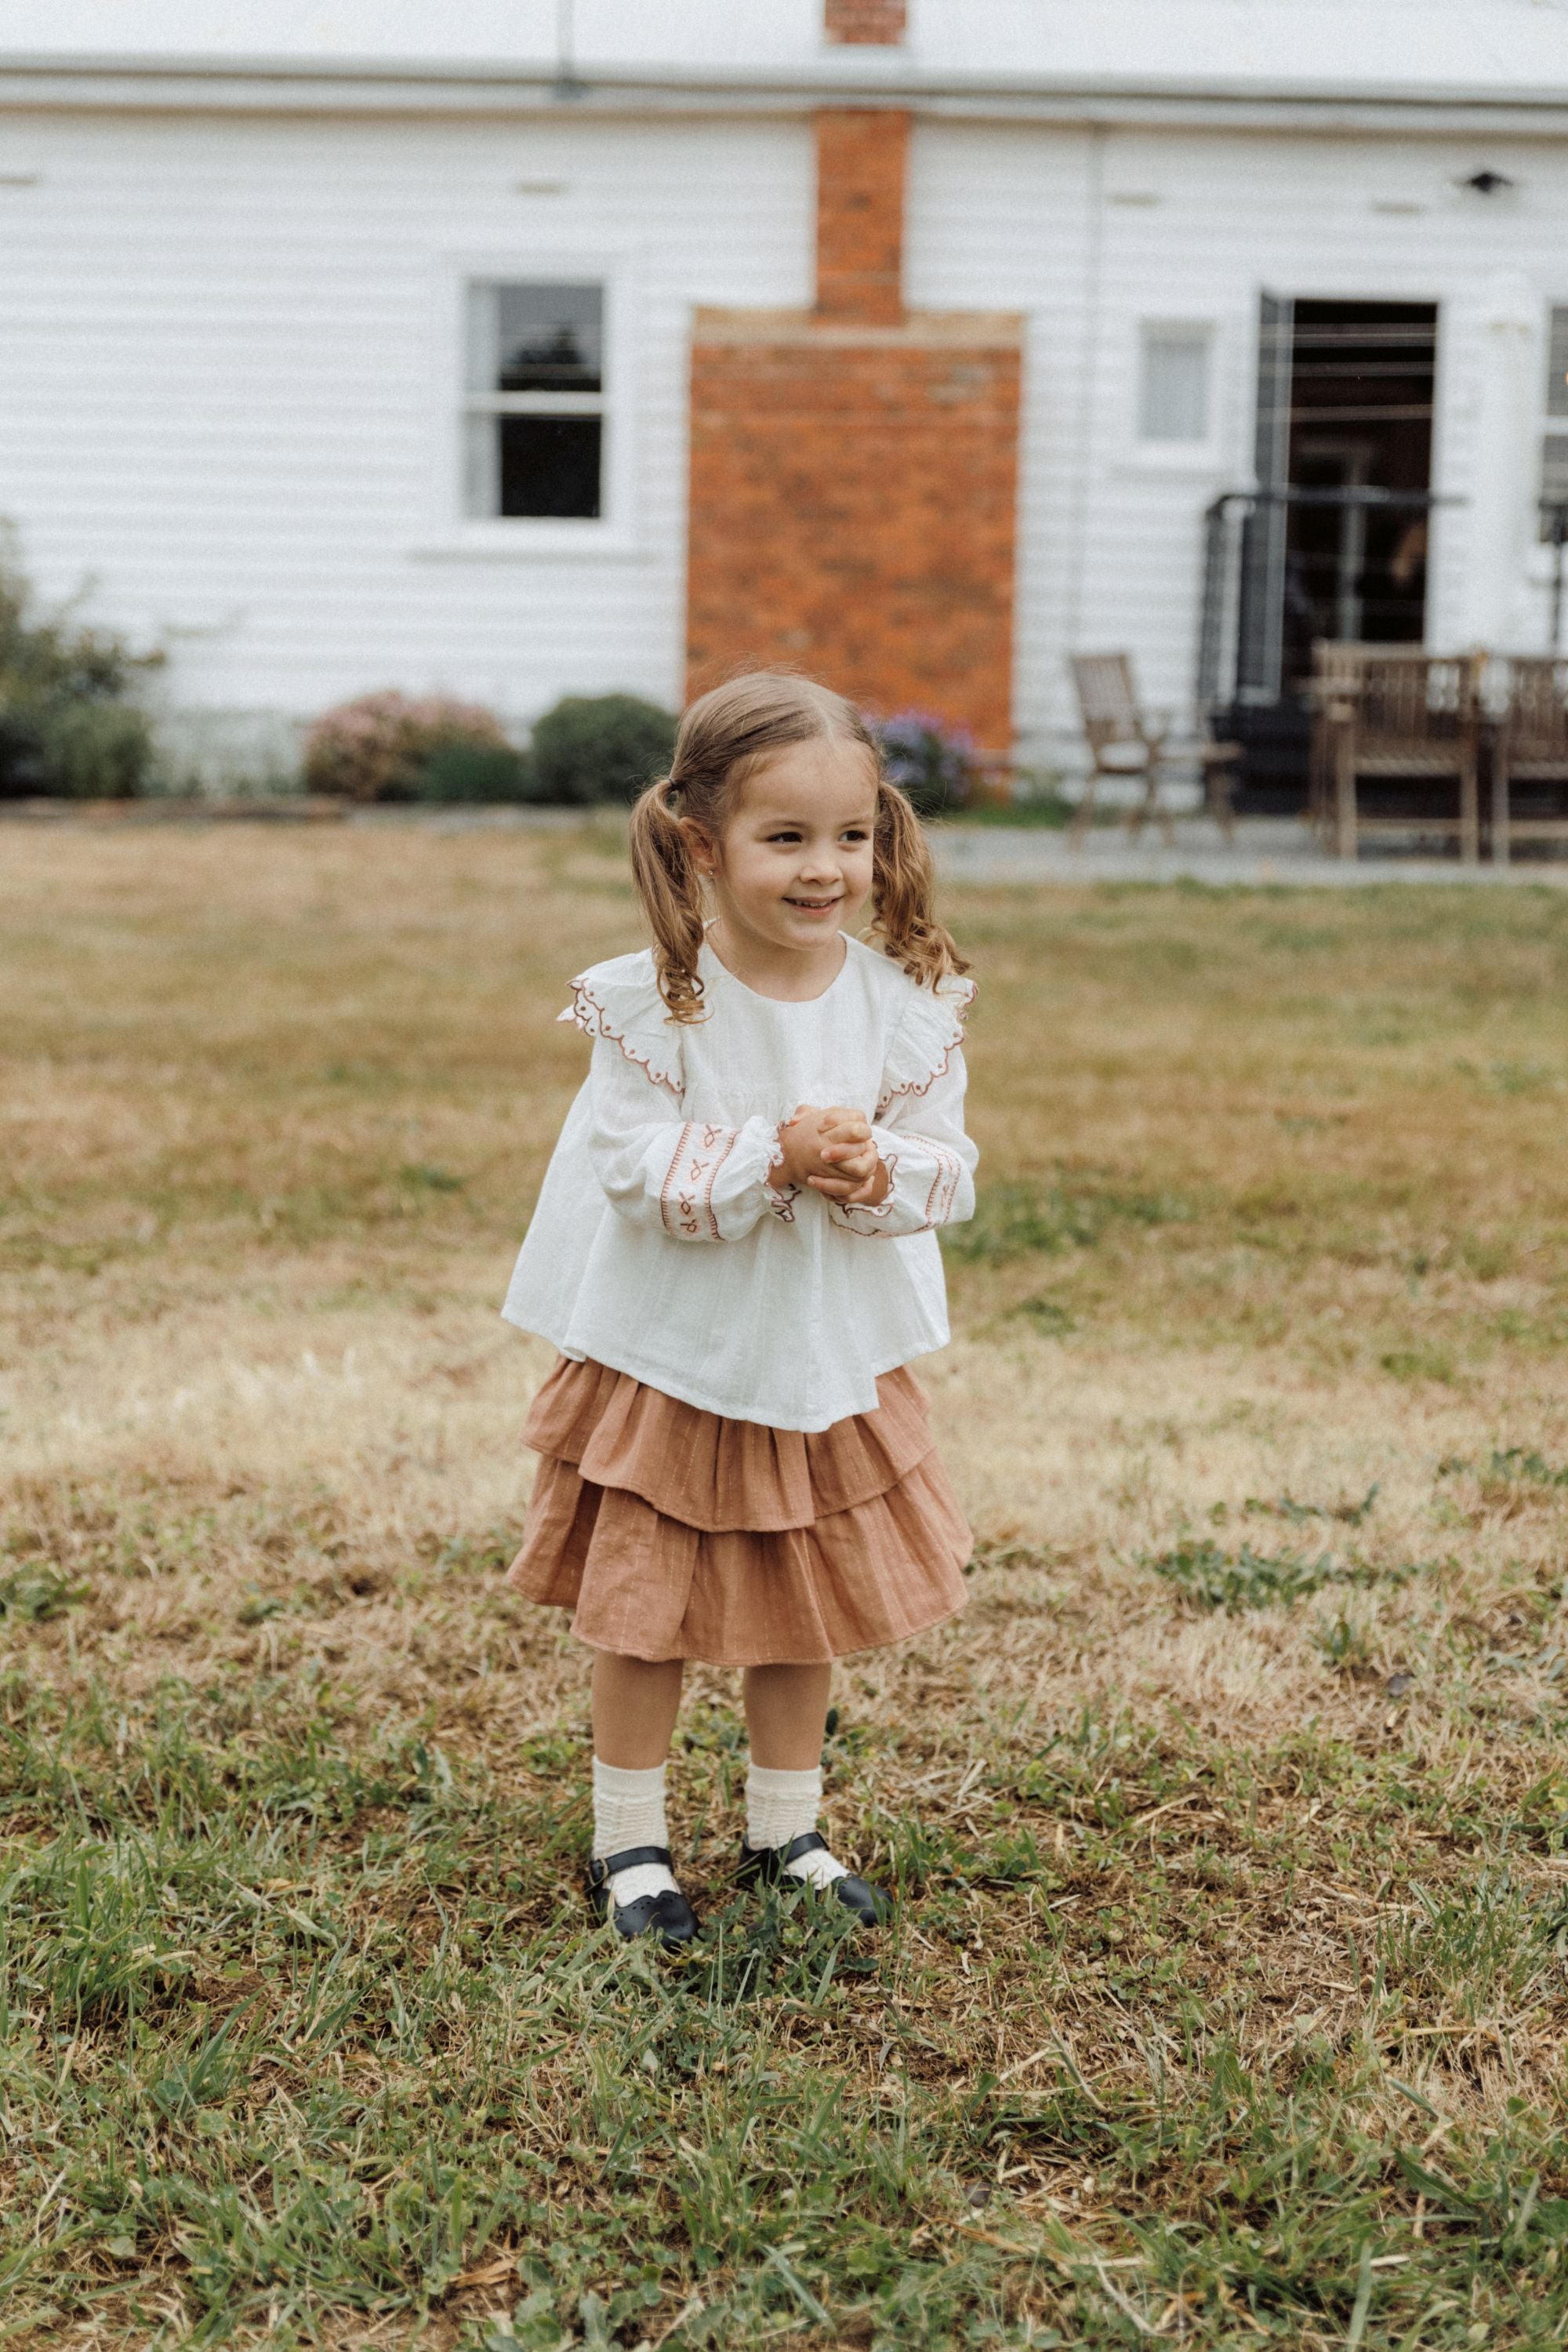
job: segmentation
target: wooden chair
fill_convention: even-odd
[[[1168,749],[1172,714],[1145,711],[1138,702],[1130,655],[1120,652],[1071,656],[1069,664],[1093,764],[1074,814],[1069,838],[1079,845],[1092,818],[1100,780],[1143,779],[1143,794],[1122,819],[1130,837],[1135,838],[1150,818],[1159,822],[1168,845],[1175,843],[1173,814],[1159,796],[1163,771],[1176,760],[1195,758],[1203,773],[1205,804],[1229,841],[1235,835],[1231,773],[1241,754],[1241,746],[1203,740],[1194,745]]]
[[[1568,658],[1511,657],[1507,661],[1507,685],[1493,744],[1491,794],[1491,838],[1493,861],[1509,864],[1513,840],[1568,840],[1568,803],[1562,789],[1568,786]],[[1550,797],[1558,803],[1556,813],[1515,816],[1512,804],[1515,782],[1560,788]]]
[[[1332,852],[1336,840],[1335,782],[1341,732],[1353,721],[1367,647],[1352,643],[1317,641],[1313,647],[1313,676],[1307,694],[1314,713],[1309,772],[1309,824],[1325,853]]]
[[[1436,656],[1419,649],[1326,644],[1315,648],[1314,698],[1321,736],[1313,766],[1324,803],[1319,812],[1340,857],[1355,859],[1361,837],[1435,834],[1458,838],[1463,863],[1477,863],[1479,845],[1478,787],[1480,723],[1478,664],[1474,656]],[[1449,782],[1455,787],[1456,813],[1421,808],[1369,815],[1362,809],[1360,789],[1363,780],[1418,786]]]

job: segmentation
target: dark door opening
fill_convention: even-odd
[[[1294,306],[1287,481],[1300,489],[1426,493],[1430,487],[1436,321],[1436,305],[1298,301]],[[1427,516],[1424,509],[1350,499],[1342,503],[1293,502],[1287,508],[1284,677],[1286,692],[1299,691],[1310,673],[1312,643],[1318,639],[1420,644],[1425,632]]]
[[[1305,697],[1317,639],[1419,644],[1424,637],[1437,320],[1436,304],[1291,299],[1265,293],[1260,308],[1254,492],[1227,494],[1209,509],[1198,698],[1247,749],[1241,806],[1289,808],[1305,801],[1310,719]]]

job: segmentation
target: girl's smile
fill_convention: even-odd
[[[698,866],[711,882],[717,913],[710,936],[715,954],[738,979],[763,993],[797,1002],[821,994],[837,975],[844,953],[837,933],[858,916],[872,890],[878,780],[872,757],[863,744],[820,737],[783,748],[767,758],[743,782],[717,839],[693,822],[688,831]]]

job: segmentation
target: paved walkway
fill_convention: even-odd
[[[1168,883],[1185,879],[1211,885],[1346,887],[1393,883],[1568,886],[1568,858],[1464,867],[1458,860],[1367,854],[1354,863],[1324,856],[1303,824],[1293,818],[1254,817],[1238,820],[1234,843],[1227,845],[1213,823],[1202,818],[1176,819],[1174,848],[1149,828],[1132,843],[1120,825],[1091,828],[1077,848],[1061,831],[999,825],[936,827],[932,838],[938,866],[945,879],[985,884]]]
[[[1174,847],[1147,828],[1136,843],[1118,825],[1093,826],[1076,849],[1063,831],[1004,824],[935,826],[931,838],[940,872],[948,879],[986,885],[1078,885],[1105,882],[1155,884],[1189,880],[1214,886],[1347,887],[1394,882],[1568,887],[1568,858],[1464,867],[1455,859],[1408,857],[1373,851],[1354,864],[1323,856],[1303,824],[1294,818],[1242,818],[1228,846],[1210,820],[1176,817]],[[100,824],[322,822],[452,833],[484,830],[571,831],[584,824],[590,813],[576,809],[523,806],[443,807],[401,804],[353,809],[341,802],[286,795],[262,801],[150,800],[89,803],[57,801],[0,801],[0,821]]]

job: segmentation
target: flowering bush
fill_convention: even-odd
[[[963,730],[931,714],[910,709],[868,721],[882,748],[886,774],[904,793],[921,815],[932,816],[966,804],[973,789],[975,775],[973,739]]]
[[[424,797],[426,775],[441,755],[456,752],[484,753],[493,768],[509,756],[516,762],[521,793],[523,767],[496,717],[482,708],[438,696],[412,698],[391,689],[363,696],[326,712],[314,722],[306,738],[303,759],[304,781],[310,791],[344,795],[361,802],[413,800]]]

